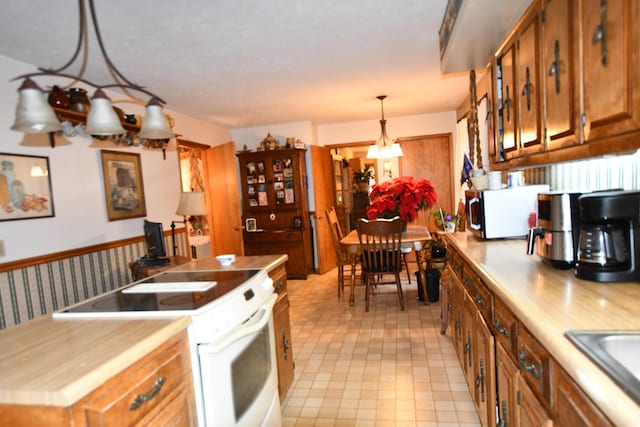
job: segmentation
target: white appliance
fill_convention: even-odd
[[[526,236],[530,227],[528,218],[537,211],[537,197],[539,193],[550,191],[548,185],[531,185],[497,190],[470,190],[465,192],[467,220],[468,227],[473,234],[482,239],[513,238]]]
[[[272,281],[263,270],[252,269],[246,270],[227,268],[219,270],[194,270],[187,266],[158,274],[125,287],[72,306],[54,314],[53,318],[97,318],[191,316],[192,322],[188,331],[189,335],[197,414],[199,426],[277,427],[281,425],[280,403],[277,386],[277,371],[272,310],[277,297],[273,292]]]

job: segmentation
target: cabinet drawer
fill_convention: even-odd
[[[278,294],[279,298],[287,293],[287,281],[285,264],[283,264],[277,267],[268,274],[273,281],[274,292]]]
[[[483,282],[478,279],[474,283],[474,290],[472,294],[470,291],[470,294],[483,317],[487,323],[490,323],[492,318],[493,304],[493,296],[486,287]]]
[[[518,327],[517,352],[517,360],[523,377],[530,385],[532,389],[546,404],[550,406],[551,400],[550,377],[551,379],[551,358],[548,352],[544,348],[523,326]]]
[[[276,242],[302,242],[302,230],[279,230],[277,231],[249,232],[244,232],[244,238],[245,242],[265,243]]]
[[[512,357],[516,357],[516,342],[518,327],[518,322],[516,318],[506,306],[502,302],[502,301],[496,298],[494,301],[494,305],[492,325],[496,338],[508,351]]]
[[[449,264],[451,268],[453,273],[458,277],[458,279],[462,280],[463,261],[457,252],[451,249],[450,250],[450,257]]]
[[[151,412],[156,411],[166,398],[171,398],[174,390],[184,383],[186,375],[190,375],[190,363],[186,332],[183,332],[179,341],[172,340],[137,362],[110,380],[102,387],[91,394],[81,401],[78,408],[83,413],[88,426],[101,426],[110,425],[127,426],[136,424]]]

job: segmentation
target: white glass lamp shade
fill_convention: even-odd
[[[392,157],[401,157],[403,156],[403,152],[399,143],[393,143],[390,148],[390,152]]]
[[[195,191],[193,192],[181,192],[180,199],[178,207],[176,211],[176,215],[191,216],[197,216],[206,215],[207,213],[205,202],[204,193]]]
[[[151,139],[169,139],[175,136],[172,132],[166,117],[164,114],[162,106],[159,100],[154,97],[149,102],[146,107],[146,112],[142,122],[141,130],[138,135],[140,138]]]
[[[62,130],[62,125],[59,121],[54,111],[45,98],[43,91],[31,79],[27,78],[18,90],[19,94],[19,99],[17,104],[15,121],[11,129],[27,133],[47,133]]]
[[[114,135],[118,135],[126,133],[117,114],[113,108],[110,98],[100,89],[98,88],[91,99],[91,107],[88,114],[85,132],[90,135],[100,135],[105,136]]]
[[[377,145],[375,144],[371,144],[373,145],[370,145],[367,153],[366,158],[371,159],[375,159],[380,158],[380,151]]]

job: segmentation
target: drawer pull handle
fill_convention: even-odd
[[[480,307],[484,307],[485,306],[485,302],[483,298],[479,295],[476,295],[476,299],[475,297],[476,302]]]
[[[276,286],[274,290],[277,292],[281,290],[284,286],[284,281],[282,280],[280,280]]]
[[[136,396],[136,397],[129,407],[130,410],[134,410],[138,409],[141,405],[150,400],[154,398],[159,392],[165,383],[167,378],[161,377],[156,380],[153,387],[148,393]]]
[[[502,327],[501,322],[497,319],[495,320],[494,321],[494,326],[499,334],[500,334],[506,337],[507,338],[509,338],[509,334],[506,328]]]
[[[540,375],[534,364],[527,364],[526,361],[526,356],[523,350],[519,350],[518,353],[518,358],[520,363],[520,367],[525,371],[529,373],[536,379],[540,379]]]

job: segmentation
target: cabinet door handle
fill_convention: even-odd
[[[282,328],[281,332],[284,352],[283,353],[284,360],[288,360],[288,349],[290,348],[290,344],[287,338],[286,333],[286,329]]]
[[[502,412],[500,415],[500,421],[498,425],[500,427],[507,427],[507,404],[505,400],[501,401],[501,406]]]
[[[554,46],[554,59],[548,72],[549,76],[555,76],[555,90],[556,94],[560,94],[560,55],[559,53],[560,49],[559,42],[560,41],[556,40]]]
[[[476,378],[475,384],[476,388],[480,387],[480,393],[481,401],[484,402],[485,400],[484,379],[484,373],[483,360],[480,360],[479,363],[480,371],[477,377]]]
[[[601,63],[603,67],[607,67],[607,45],[606,38],[607,34],[606,30],[607,18],[607,9],[606,0],[601,0],[600,16],[601,20],[599,25],[595,29],[592,38],[592,42],[594,45],[601,42]]]
[[[501,322],[497,319],[495,320],[494,321],[494,326],[499,334],[500,334],[506,337],[507,338],[509,338],[509,334],[507,329],[503,327],[502,328]]]
[[[511,100],[509,92],[510,92],[509,87],[507,84],[506,89],[506,95],[505,99],[503,103],[504,107],[506,107],[507,117],[507,122],[510,122],[510,106],[512,101]]]
[[[147,394],[137,395],[133,401],[130,405],[129,409],[134,410],[138,409],[141,405],[150,400],[154,398],[159,392],[165,383],[167,379],[164,377],[159,377],[155,382],[152,388]]]
[[[485,306],[485,302],[481,295],[477,294],[475,300],[477,305],[478,303],[478,306],[483,307]]]
[[[467,332],[467,342],[464,347],[464,351],[468,356],[468,366],[471,367],[472,365],[471,341],[471,337],[470,332]]]
[[[530,79],[530,71],[529,67],[526,67],[525,76],[526,81],[521,94],[522,96],[526,96],[527,106],[527,110],[530,111],[531,109],[531,99],[532,85]]]
[[[540,379],[540,375],[534,364],[528,364],[526,361],[526,356],[524,351],[519,349],[518,353],[518,357],[520,365],[521,368],[525,371],[529,373],[536,379]]]
[[[284,281],[282,280],[281,279],[275,287],[274,290],[277,292],[283,288],[284,286]]]

